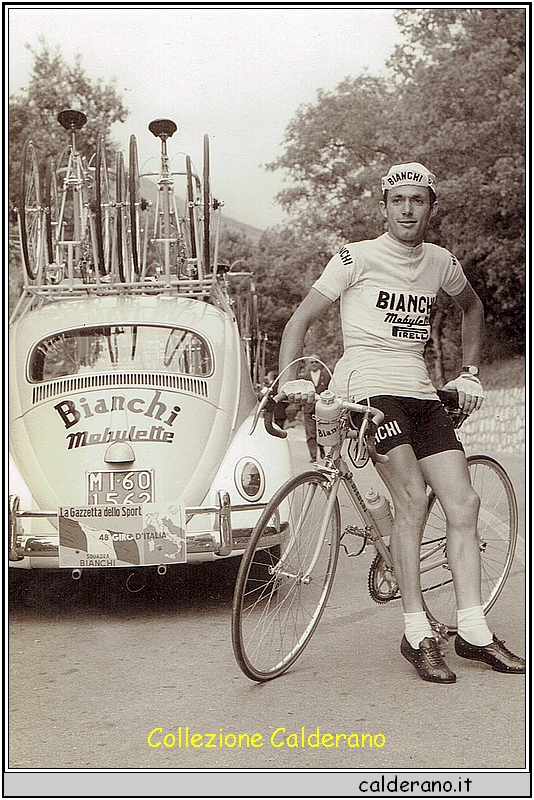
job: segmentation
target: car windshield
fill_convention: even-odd
[[[210,376],[213,368],[211,352],[207,342],[196,333],[180,328],[150,325],[121,325],[117,326],[101,326],[64,331],[45,338],[36,344],[31,353],[29,365],[29,377],[32,382],[46,381],[65,376],[122,370],[170,372],[200,377]]]

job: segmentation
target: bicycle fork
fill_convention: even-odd
[[[320,554],[337,497],[337,492],[341,476],[337,476],[331,481],[327,503],[321,523],[314,551],[310,563],[305,571],[295,572],[288,572],[282,568],[285,561],[300,534],[302,527],[306,524],[308,512],[315,495],[319,488],[319,484],[309,484],[299,517],[295,525],[291,527],[291,533],[277,564],[269,570],[271,575],[290,578],[301,584],[307,585],[313,580],[312,574]]]

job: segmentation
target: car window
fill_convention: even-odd
[[[29,364],[29,379],[33,382],[46,381],[65,376],[122,370],[169,372],[199,377],[205,377],[211,374],[213,367],[210,348],[205,340],[196,333],[184,329],[165,326],[141,325],[121,325],[117,326],[100,326],[64,331],[45,338],[36,344],[31,353]]]

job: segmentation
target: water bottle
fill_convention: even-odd
[[[393,517],[390,505],[387,498],[371,487],[365,495],[365,503],[367,508],[383,537],[390,536],[392,532]]]
[[[321,393],[319,400],[316,402],[315,411],[317,441],[318,445],[325,447],[336,446],[339,442],[339,432],[341,405],[339,401],[331,390],[326,390]]]

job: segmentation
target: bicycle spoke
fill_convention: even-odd
[[[304,649],[318,622],[327,600],[334,574],[338,554],[340,526],[339,506],[335,494],[328,505],[329,487],[326,477],[313,472],[289,481],[275,496],[265,510],[256,527],[241,566],[234,599],[233,638],[236,656],[245,674],[256,680],[267,680],[284,672]],[[259,547],[260,542],[264,543],[267,531],[272,532],[274,520],[282,520],[275,548],[266,550]]]
[[[481,586],[483,606],[486,612],[493,606],[501,592],[511,567],[517,538],[517,507],[513,487],[503,468],[491,458],[483,456],[472,456],[467,459],[471,482],[481,501],[477,526],[481,563]],[[429,505],[429,512],[421,546],[421,586],[426,610],[429,618],[443,626],[450,632],[456,631],[456,603],[452,575],[448,567],[446,553],[446,525],[445,516],[436,498],[432,496]],[[441,558],[437,557],[435,563],[428,555],[430,546],[437,541],[437,531],[442,531],[443,545]]]

